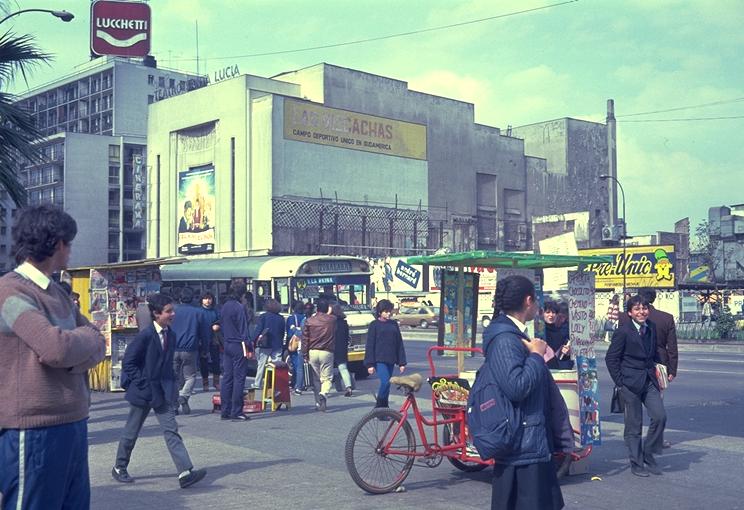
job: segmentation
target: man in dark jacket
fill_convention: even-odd
[[[631,320],[620,324],[613,334],[612,341],[605,357],[607,368],[616,386],[620,388],[621,394],[625,407],[625,420],[624,439],[629,452],[632,473],[637,476],[648,477],[648,473],[661,474],[661,471],[653,455],[661,453],[666,416],[655,371],[655,363],[659,361],[656,343],[656,327],[648,318],[649,313],[648,304],[643,297],[637,295],[630,298],[626,304],[626,311]],[[643,417],[642,403],[646,408],[650,418],[650,423],[645,441],[641,440]]]
[[[178,381],[179,393],[176,408],[176,414],[180,405],[182,414],[190,414],[190,407],[188,402],[196,381],[197,361],[200,352],[207,354],[209,341],[204,332],[209,330],[205,327],[206,316],[200,307],[192,305],[194,294],[192,288],[186,287],[181,290],[180,299],[180,304],[175,307],[176,317],[173,322],[172,329],[176,336],[176,350],[174,358],[174,370]]]
[[[333,369],[333,356],[335,345],[336,316],[332,315],[328,300],[320,299],[317,304],[317,313],[304,322],[302,330],[302,348],[304,360],[310,364],[314,371],[313,386],[316,399],[316,408],[321,411],[325,411],[327,404],[327,396],[332,387]]]
[[[651,288],[643,288],[638,293],[647,300],[649,304],[649,313],[648,320],[654,323],[656,327],[657,341],[657,351],[660,362],[667,367],[668,377],[668,381],[672,382],[676,376],[678,365],[678,350],[675,321],[673,315],[657,309],[653,306],[656,296],[656,291]],[[667,448],[671,446],[670,442],[665,440],[662,447]]]
[[[175,418],[175,411],[172,404],[176,390],[173,366],[176,338],[170,327],[175,314],[171,298],[162,294],[154,294],[147,299],[154,323],[139,333],[127,347],[122,364],[122,385],[126,390],[126,399],[130,404],[129,415],[118,446],[115,465],[112,471],[113,479],[123,483],[131,483],[135,480],[126,471],[140,431],[145,420],[151,409],[154,411],[164,435],[167,447],[176,466],[180,487],[185,488],[204,478],[206,469],[195,470],[181,438]]]

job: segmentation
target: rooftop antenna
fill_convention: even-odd
[[[199,75],[199,37],[198,24],[198,20],[195,20],[196,45],[196,73],[198,77]]]

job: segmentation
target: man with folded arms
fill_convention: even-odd
[[[0,279],[0,343],[3,347],[0,363],[0,495],[3,508],[22,508],[26,510],[43,510],[53,508],[88,509],[90,505],[87,423],[90,395],[87,383],[87,370],[97,365],[105,356],[105,341],[100,332],[83,317],[62,288],[52,280],[52,274],[67,267],[77,226],[73,218],[57,207],[43,205],[22,210],[12,230],[16,260],[20,265]]]

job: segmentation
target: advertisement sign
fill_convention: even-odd
[[[402,157],[421,160],[427,160],[427,140],[426,125],[417,124],[379,117],[338,109],[325,107],[318,104],[286,98],[284,102],[284,139],[305,142]]]
[[[457,338],[458,322],[457,317],[458,295],[458,273],[454,271],[442,271],[442,285],[440,315],[437,344],[441,346],[450,347],[457,347]],[[475,347],[476,343],[477,312],[478,296],[478,273],[466,273],[462,274],[464,279],[464,293],[463,336],[466,343],[462,347]],[[444,351],[443,356],[455,356],[457,352],[450,352]]]
[[[577,354],[576,359],[580,412],[581,446],[590,444],[601,445],[601,430],[600,425],[597,363],[594,348],[594,339],[593,335],[595,318],[595,278],[593,273],[579,271],[570,271],[568,277],[570,340],[572,351]]]
[[[421,271],[413,266],[408,264],[402,260],[398,260],[395,272],[395,276],[400,280],[411,287],[413,289],[417,289],[421,275]]]
[[[132,203],[133,211],[133,223],[132,228],[141,230],[145,229],[145,220],[146,200],[145,193],[146,185],[145,181],[146,179],[142,155],[134,155],[133,160],[133,199]]]
[[[213,253],[215,248],[215,228],[213,216],[215,209],[215,178],[213,166],[190,168],[179,173],[178,182],[178,200],[177,198],[179,220],[177,238],[178,254],[194,254]]]
[[[589,264],[585,270],[595,273],[596,289],[610,290],[623,286],[623,275],[625,275],[625,283],[628,288],[650,287],[657,288],[674,288],[676,283],[674,272],[676,261],[673,245],[652,245],[648,246],[631,246],[626,248],[624,257],[622,247],[579,250],[579,255],[611,255],[615,258],[611,263]]]
[[[91,52],[96,55],[107,55],[129,57],[144,57],[150,52],[151,40],[151,12],[149,4],[138,2],[129,2],[106,0],[97,0],[91,4],[91,17],[90,44]]]

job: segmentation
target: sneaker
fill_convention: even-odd
[[[113,478],[117,481],[121,483],[133,483],[134,479],[130,476],[125,468],[121,468],[113,467],[111,473]]]
[[[179,397],[178,402],[180,405],[182,414],[186,415],[190,414],[190,407],[187,399],[183,397]]]
[[[345,392],[344,395],[346,397],[351,397],[353,393],[353,391],[351,387],[347,387]]]
[[[231,418],[231,421],[239,422],[240,421],[249,421],[250,419],[247,415],[243,414],[240,414],[236,416]]]
[[[318,407],[318,411],[325,412],[327,408],[327,400],[325,396],[323,395],[319,395]]]
[[[293,393],[296,395],[302,395],[302,391],[299,389],[294,389]]]
[[[195,470],[191,469],[188,474],[182,477],[179,477],[179,483],[181,488],[186,488],[196,483],[204,478],[206,474],[206,469],[201,469]]]

